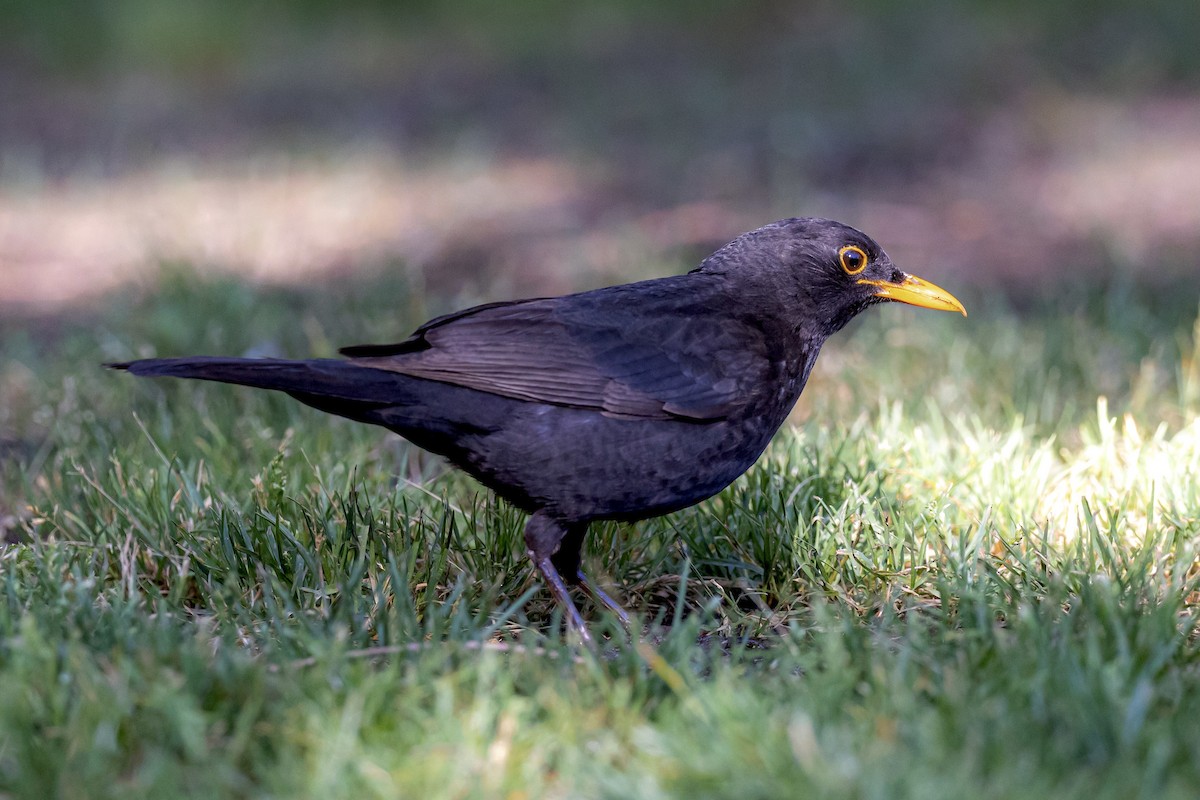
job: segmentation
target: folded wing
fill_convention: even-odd
[[[362,365],[458,385],[503,396],[563,406],[593,409],[612,416],[704,421],[721,419],[751,399],[752,394],[769,383],[774,368],[765,335],[751,322],[737,317],[710,300],[693,298],[681,302],[679,291],[625,293],[626,286],[564,297],[482,306],[433,320],[401,344],[345,348],[342,352]]]

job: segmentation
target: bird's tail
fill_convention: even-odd
[[[398,373],[362,366],[346,360],[334,359],[299,360],[213,357],[193,357],[152,359],[105,364],[110,368],[145,377],[173,377],[213,381],[286,392],[302,402],[339,415],[370,421],[371,412],[382,408],[402,406],[412,401],[412,379]]]

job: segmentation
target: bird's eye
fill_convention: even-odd
[[[839,251],[839,255],[840,265],[847,274],[852,275],[856,275],[864,270],[868,262],[868,257],[863,249],[854,245],[849,245],[842,247]]]

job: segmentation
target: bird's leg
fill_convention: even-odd
[[[593,641],[586,625],[569,595],[568,589],[558,571],[553,556],[559,551],[562,540],[568,534],[568,528],[560,522],[540,513],[535,513],[530,519],[525,530],[525,539],[527,546],[527,552],[557,602],[563,610],[571,627],[575,628],[586,645],[591,646]]]
[[[567,530],[552,558],[553,564],[568,583],[582,586],[592,598],[602,604],[618,617],[622,625],[628,629],[629,625],[629,614],[598,586],[591,581],[582,570],[582,543],[588,527],[587,523],[576,523],[567,526]]]

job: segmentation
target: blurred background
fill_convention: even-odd
[[[1108,281],[1121,274],[1151,283],[1200,274],[1200,7],[1194,0],[1104,0],[721,2],[494,3],[483,0],[300,0],[286,4],[235,0],[85,0],[39,3],[0,1],[0,317],[47,321],[98,307],[108,297],[152,291],[162,277],[183,270],[238,276],[252,284],[318,287],[381,274],[427,293],[465,300],[565,291],[680,270],[741,231],[786,215],[830,216],[865,229],[903,266],[976,299],[1002,297],[1016,303],[1067,282]]]

